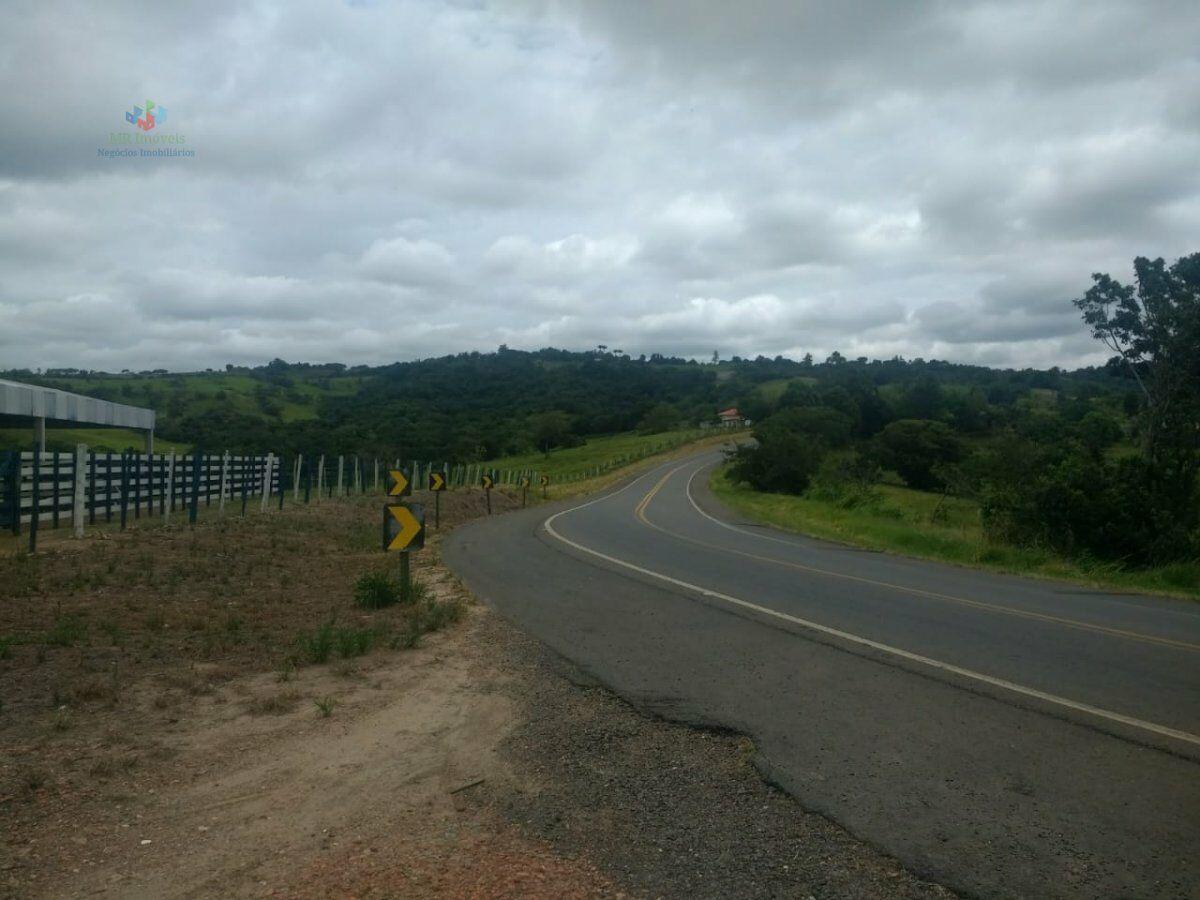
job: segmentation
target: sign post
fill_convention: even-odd
[[[440,493],[446,490],[448,479],[445,471],[440,471],[430,470],[428,485],[430,491],[434,493],[435,505],[435,516],[434,527],[440,529]]]
[[[531,479],[527,474],[520,477],[519,483],[522,493],[522,509],[527,505],[527,498],[528,490],[531,484]]]
[[[485,472],[481,478],[481,485],[485,493],[486,501],[487,514],[491,516],[491,492],[494,485],[494,480],[492,476]]]
[[[548,475],[544,474],[540,476],[540,482],[543,492],[543,499],[548,499],[548,490],[551,480]]]

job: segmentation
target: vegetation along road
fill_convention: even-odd
[[[811,810],[822,813],[927,877],[969,894],[992,896],[1195,896],[1200,890],[1200,681],[1200,606],[1185,600],[1114,593],[848,548],[739,521],[707,491],[708,477],[721,455],[707,451],[658,466],[594,498],[523,511],[460,529],[445,542],[444,558],[478,596],[639,707],[678,721],[731,728],[749,735],[759,748],[759,768]]]

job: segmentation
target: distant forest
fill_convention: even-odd
[[[73,370],[8,370],[2,376],[158,410],[159,436],[212,450],[390,454],[467,461],[577,444],[591,435],[638,430],[653,432],[715,420],[716,411],[735,405],[749,419],[760,421],[790,407],[815,404],[842,412],[856,437],[869,438],[897,419],[938,420],[964,435],[981,435],[1004,426],[1027,430],[1066,427],[1099,410],[1120,424],[1135,415],[1140,400],[1127,368],[1118,364],[1077,370],[1001,370],[939,361],[846,359],[836,352],[822,362],[763,357],[702,362],[656,355],[635,358],[606,348],[583,352],[549,349],[527,352],[502,347],[496,353],[469,353],[375,367],[271,361],[268,365],[191,373],[147,372],[114,374]]]

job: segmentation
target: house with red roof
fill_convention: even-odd
[[[750,423],[742,416],[736,407],[732,407],[718,412],[717,416],[720,426],[729,428],[742,427]]]

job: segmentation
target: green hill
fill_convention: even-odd
[[[657,355],[635,358],[610,352],[515,351],[502,348],[496,353],[471,353],[375,367],[273,362],[263,366],[188,373],[154,372],[8,371],[1,376],[157,410],[159,447],[262,452],[348,453],[471,462],[517,457],[549,447],[570,448],[600,436],[666,432],[695,427],[732,405],[757,422],[783,408],[819,404],[844,411],[859,433],[870,435],[894,418],[940,418],[966,434],[986,433],[1000,424],[1022,421],[1035,428],[1046,415],[1075,419],[1096,407],[1117,412],[1130,383],[1116,370],[1088,369],[1077,371],[998,370],[933,361],[831,359],[819,364],[782,358],[732,359],[716,365]],[[87,442],[105,450],[140,445],[140,437],[101,429],[88,429]],[[4,447],[29,447],[28,423],[10,422],[0,432]],[[49,437],[58,446],[71,446],[82,434],[51,429]]]

